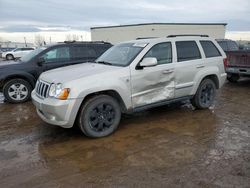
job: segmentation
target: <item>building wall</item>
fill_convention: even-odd
[[[213,25],[194,25],[190,24],[186,25],[182,24],[178,25],[179,24],[172,24],[174,25],[168,24],[164,25],[164,24],[149,24],[145,25],[133,25],[129,26],[107,27],[91,28],[91,37],[92,41],[101,41],[110,42],[114,44],[124,41],[133,40],[137,38],[144,37],[164,37],[169,35],[178,34],[205,34],[217,39],[221,39],[225,38],[225,36],[226,26],[222,24],[220,25],[217,24]]]

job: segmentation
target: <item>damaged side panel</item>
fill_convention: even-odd
[[[175,91],[174,72],[175,71],[167,73],[169,74],[164,73],[164,68],[171,69],[170,66],[172,67],[172,63],[168,65],[161,65],[154,67],[150,67],[140,71],[134,73],[136,74],[132,76],[132,98],[133,108],[138,107],[154,103],[161,101],[173,99],[175,95]]]

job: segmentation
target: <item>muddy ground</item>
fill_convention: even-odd
[[[90,139],[85,137],[76,129],[64,129],[46,124],[39,119],[31,102],[18,105],[12,105],[4,103],[0,103],[0,187],[4,188],[11,187],[142,187],[224,187],[250,187],[250,80],[246,80],[236,84],[227,83],[218,93],[215,106],[209,110],[194,110],[189,103],[180,106],[176,105],[166,106],[135,114],[124,116],[116,133],[106,138],[98,139]]]

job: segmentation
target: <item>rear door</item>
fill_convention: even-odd
[[[177,41],[175,42],[176,50],[176,68],[175,66],[176,72],[175,83],[176,93],[175,91],[176,98],[178,98],[190,95],[195,84],[195,76],[199,70],[199,69],[203,69],[205,66],[201,60],[202,57],[196,41],[194,40],[188,40],[186,41]]]
[[[19,58],[22,57],[22,48],[18,48],[16,49],[15,49],[13,54],[15,58]]]
[[[90,61],[90,62],[95,60],[97,56],[96,52],[92,46],[90,45],[83,44],[81,45],[75,45],[71,47],[72,63],[73,64],[82,63]]]

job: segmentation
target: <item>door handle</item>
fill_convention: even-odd
[[[173,70],[175,69],[167,69],[169,70],[165,70],[161,73],[165,74],[169,74],[175,71]]]
[[[204,65],[197,65],[196,68],[204,68],[206,66]]]

